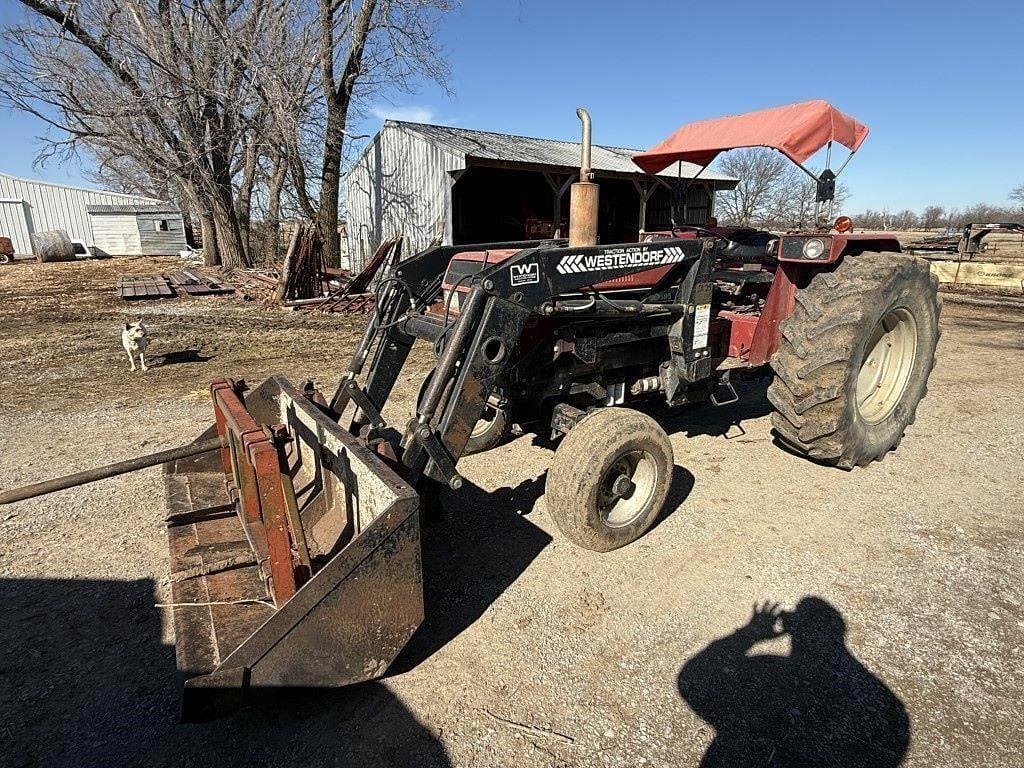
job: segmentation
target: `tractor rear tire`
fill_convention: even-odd
[[[556,450],[547,478],[545,496],[547,509],[563,534],[576,545],[589,550],[607,552],[624,546],[641,537],[656,522],[668,495],[674,463],[672,448],[666,433],[652,418],[635,410],[608,407],[590,413],[570,430]]]
[[[781,324],[780,346],[770,362],[776,376],[767,393],[775,409],[772,423],[778,438],[786,447],[813,460],[849,470],[879,460],[898,445],[907,427],[914,422],[919,401],[925,396],[940,333],[937,282],[924,261],[898,253],[867,253],[845,259],[834,271],[815,275],[807,287],[797,291],[794,313]]]

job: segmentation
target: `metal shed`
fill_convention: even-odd
[[[166,205],[88,205],[87,209],[93,235],[93,245],[98,254],[114,256],[139,255],[147,256],[174,255],[187,247],[182,216],[175,207]]]
[[[17,255],[32,255],[31,234],[51,230],[64,230],[72,238],[93,245],[93,234],[87,205],[136,205],[163,204],[158,200],[142,196],[103,191],[20,178],[0,172],[0,236],[10,237]]]
[[[358,266],[382,239],[404,233],[413,248],[422,248],[436,239],[448,244],[550,237],[567,231],[569,186],[578,174],[580,144],[569,142],[418,123],[388,120],[360,156],[345,178],[345,201],[350,249]],[[686,222],[702,226],[713,213],[715,192],[735,188],[737,179],[707,169],[698,175],[701,167],[684,162],[652,177],[633,165],[631,155],[640,150],[594,145],[591,164],[601,185],[600,237],[603,242],[635,241],[639,232],[670,226],[671,197],[679,176],[687,180],[684,213]]]

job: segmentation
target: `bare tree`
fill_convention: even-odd
[[[933,229],[938,227],[942,222],[945,215],[945,211],[944,207],[936,205],[932,205],[925,208],[920,217],[920,226],[925,229]]]
[[[906,209],[892,215],[887,228],[903,231],[916,229],[919,225],[919,218],[915,212],[908,209]]]
[[[141,0],[20,0],[33,15],[31,22],[7,31],[0,83],[0,98],[9,105],[35,115],[54,129],[46,140],[43,159],[83,150],[100,160],[103,173],[124,178],[149,177],[148,187],[175,187],[172,197],[186,202],[201,222],[205,250],[210,263],[247,264],[246,239],[251,194],[261,149],[257,137],[263,136],[262,83],[273,78],[280,50],[268,51],[263,42],[267,36],[282,38],[290,22],[287,5],[269,0],[195,0],[190,4]]]
[[[870,230],[875,229],[886,229],[909,230],[917,228],[930,229],[942,226],[947,229],[959,229],[970,223],[1005,222],[1013,222],[1024,223],[1024,209],[1013,209],[1002,206],[979,203],[964,209],[951,208],[946,210],[940,206],[929,206],[919,215],[913,211],[907,210],[891,213],[886,210],[881,211],[869,210],[852,216],[858,228]]]
[[[1024,183],[1011,190],[1009,194],[1009,199],[1017,203],[1021,213],[1024,214]]]
[[[723,223],[745,226],[759,225],[770,216],[776,201],[774,191],[788,169],[786,158],[778,153],[757,149],[740,149],[724,155],[720,164],[721,171],[740,179],[734,191],[721,194],[716,202],[716,208]]]
[[[389,89],[408,87],[415,76],[428,76],[444,86],[448,69],[435,44],[435,34],[441,14],[453,7],[455,0],[316,0],[315,18],[320,32],[319,45],[320,89],[325,119],[317,217],[327,262],[333,264],[338,262],[338,220],[341,167],[351,108],[355,100],[385,87]],[[302,166],[293,168],[299,200],[303,208],[312,209],[312,203],[306,192],[305,171]]]
[[[275,241],[279,218],[291,211],[318,220],[330,262],[337,263],[339,190],[348,126],[367,96],[410,90],[423,75],[444,85],[448,69],[434,41],[440,18],[458,0],[189,0],[19,0],[30,13],[30,21],[7,30],[0,58],[0,103],[33,114],[50,127],[40,160],[81,152],[97,161],[96,175],[115,186],[178,201],[200,224],[208,261],[230,265],[249,263],[253,217],[263,215]],[[319,173],[306,172],[319,162]]]
[[[720,167],[722,171],[738,178],[739,182],[733,191],[719,194],[715,204],[719,219],[724,223],[778,229],[798,229],[813,226],[817,209],[816,198],[817,187],[816,182],[779,152],[759,148],[734,150],[723,157]],[[840,210],[848,195],[845,185],[837,184],[833,210]]]

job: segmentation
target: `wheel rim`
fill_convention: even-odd
[[[488,406],[474,426],[471,432],[471,439],[480,437],[486,434],[492,427],[498,415],[497,410]]]
[[[880,320],[874,331],[858,376],[856,394],[858,412],[863,420],[871,424],[880,423],[892,413],[904,395],[913,370],[917,352],[917,325],[912,314],[904,307],[889,310]]]
[[[598,494],[598,507],[601,518],[609,527],[618,528],[628,526],[645,515],[651,503],[657,484],[657,463],[650,451],[636,450],[624,454],[616,458],[602,476]]]

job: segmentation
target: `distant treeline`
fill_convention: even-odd
[[[850,214],[857,229],[872,230],[907,230],[958,229],[971,222],[1011,222],[1024,223],[1024,207],[996,206],[982,203],[965,208],[947,208],[938,205],[928,206],[919,213],[908,209],[900,211],[878,210],[870,209],[861,213]]]
[[[739,149],[723,155],[717,166],[719,170],[736,178],[738,182],[733,190],[719,192],[716,196],[715,207],[716,216],[722,224],[755,227],[779,231],[805,229],[815,225],[816,207],[816,185],[807,175],[779,153],[762,148]],[[1010,206],[997,206],[981,203],[962,209],[931,205],[919,213],[910,209],[899,211],[870,209],[862,213],[850,213],[856,228],[872,230],[957,229],[970,222],[1024,222],[1024,183],[1009,191]],[[844,184],[837,183],[831,216],[848,212],[845,203],[850,194]]]

